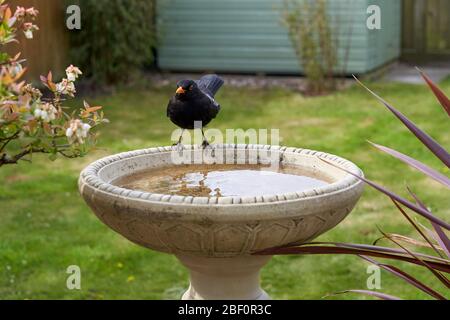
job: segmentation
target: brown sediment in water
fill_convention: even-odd
[[[204,197],[251,196],[278,194],[293,192],[299,192],[323,186],[329,183],[326,178],[317,176],[299,167],[283,165],[275,168],[268,165],[246,164],[241,165],[231,164],[214,164],[210,165],[203,164],[199,165],[183,165],[145,170],[118,179],[112,183],[123,188],[153,193],[174,195]]]

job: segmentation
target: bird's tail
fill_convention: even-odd
[[[213,98],[215,95],[223,85],[224,84],[224,80],[218,76],[214,74],[209,74],[211,75],[206,75],[201,78],[198,82],[199,87],[210,94]]]

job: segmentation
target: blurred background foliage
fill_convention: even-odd
[[[143,67],[152,63],[154,59],[153,45],[157,42],[153,18],[155,7],[155,0],[149,0],[143,1],[139,0],[69,0],[67,4],[76,4],[80,6],[82,14],[82,29],[70,32],[70,55],[73,63],[77,65],[84,71],[86,76],[90,78],[98,84],[111,85],[128,81]]]

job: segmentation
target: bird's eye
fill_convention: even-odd
[[[193,89],[193,85],[189,86],[189,89],[187,89],[191,91]]]

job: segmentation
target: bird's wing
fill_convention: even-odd
[[[211,109],[210,110],[210,114],[212,118],[215,118],[219,112],[221,108],[219,104],[215,103]]]
[[[211,99],[211,103],[209,109],[209,113],[211,117],[211,118],[215,118],[219,112],[221,108],[219,103],[217,103],[214,99],[207,95],[206,96]]]
[[[220,77],[214,74],[209,74],[211,75],[206,75],[201,78],[200,80],[196,81],[199,88],[204,93],[212,98],[214,98],[215,95],[222,86],[224,82]]]

